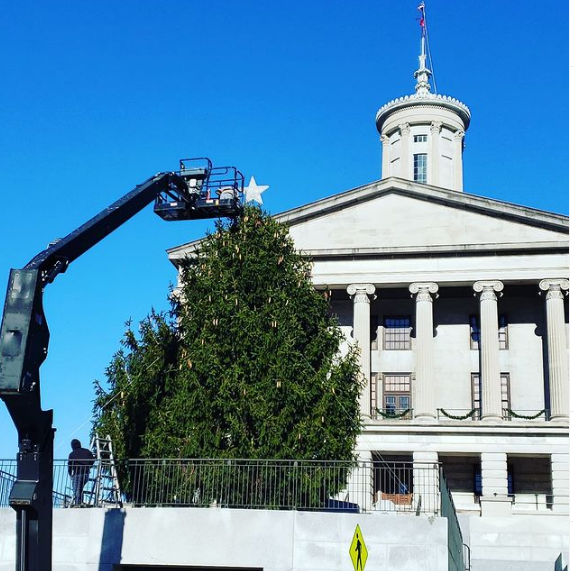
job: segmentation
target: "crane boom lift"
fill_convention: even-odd
[[[24,268],[10,270],[8,285],[0,333],[0,398],[4,401],[18,434],[17,476],[8,500],[17,517],[16,571],[51,571],[53,459],[53,411],[41,409],[40,377],[39,370],[48,353],[49,332],[43,309],[43,293],[45,288],[76,259],[152,202],[156,213],[165,220],[172,221],[238,216],[242,210],[244,177],[235,167],[214,167],[208,158],[181,159],[179,172],[165,172],[156,174],[62,239],[53,243],[33,258]]]

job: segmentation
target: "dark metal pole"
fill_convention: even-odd
[[[16,571],[52,571],[52,532],[53,444],[54,429],[49,428],[43,443],[35,444],[27,438],[20,438],[20,449],[17,459],[17,478],[10,495],[10,505],[16,511],[17,519],[17,560]],[[51,418],[51,411],[44,412]]]
[[[41,410],[39,369],[48,354],[49,332],[44,313],[42,299],[45,286],[53,281],[57,275],[66,271],[68,265],[162,194],[167,192],[174,202],[166,202],[157,213],[167,220],[186,220],[238,215],[240,204],[236,197],[232,206],[221,204],[211,207],[199,216],[195,211],[196,195],[190,194],[186,180],[194,178],[203,181],[205,177],[197,178],[197,169],[180,173],[159,173],[153,176],[61,240],[53,244],[36,256],[21,270],[11,269],[0,333],[0,398],[4,401],[18,431],[19,449],[17,460],[17,479],[11,491],[9,502],[17,514],[17,571],[51,571],[52,536],[53,439],[52,410]],[[243,193],[243,175],[234,169],[233,183],[238,192]],[[237,187],[238,175],[241,182],[241,188]],[[208,165],[211,172],[211,162],[207,159]],[[227,166],[222,174],[229,172]]]

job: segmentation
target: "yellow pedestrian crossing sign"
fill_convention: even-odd
[[[364,571],[364,570],[368,556],[368,551],[359,525],[357,524],[350,547],[349,552],[353,565],[354,571]]]

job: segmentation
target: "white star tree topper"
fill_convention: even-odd
[[[267,185],[258,185],[255,180],[255,179],[252,175],[249,184],[244,190],[245,194],[245,203],[249,202],[254,201],[260,204],[263,204],[262,196],[260,195],[270,187]]]

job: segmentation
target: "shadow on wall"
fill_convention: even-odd
[[[113,571],[121,561],[126,512],[122,509],[112,508],[106,510],[105,515],[101,544],[98,571]]]

